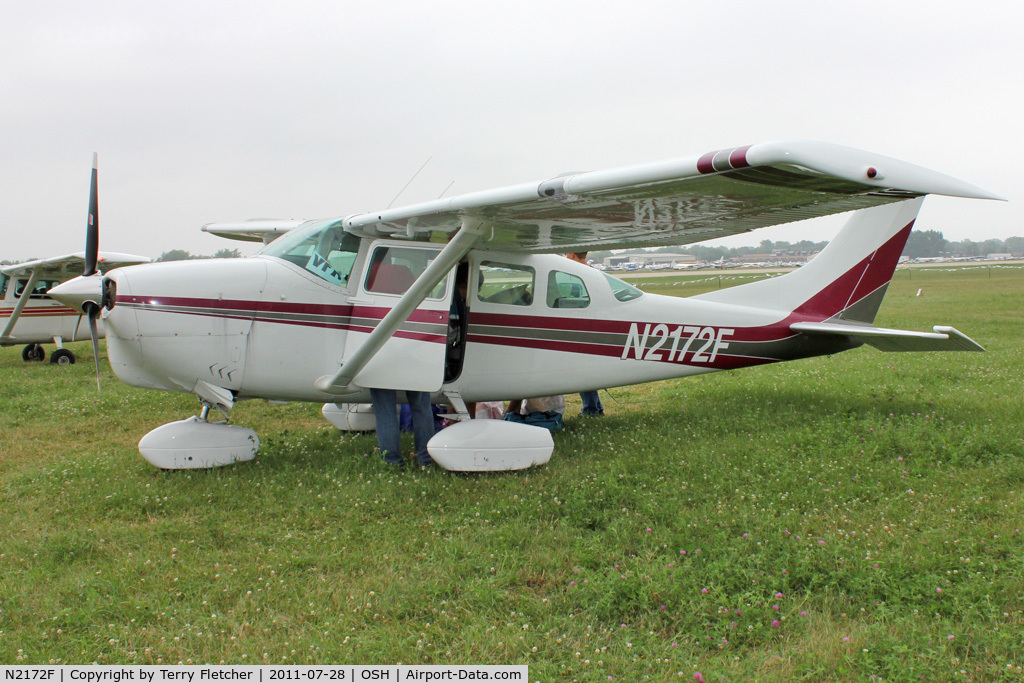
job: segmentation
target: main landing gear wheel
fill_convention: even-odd
[[[62,365],[69,365],[75,363],[76,359],[73,353],[67,349],[57,349],[52,354],[49,361],[53,364]]]
[[[45,359],[46,355],[45,351],[41,345],[37,344],[29,344],[23,349],[22,356],[23,360],[27,362],[38,361],[42,361]]]

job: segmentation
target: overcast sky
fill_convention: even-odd
[[[24,260],[82,249],[91,154],[100,153],[101,248],[153,256],[178,247],[201,255],[240,245],[199,232],[202,223],[260,217],[317,218],[386,207],[425,160],[432,159],[395,205],[462,193],[550,177],[564,171],[608,168],[772,140],[804,137],[860,147],[939,170],[1010,198],[1010,203],[928,198],[916,227],[942,231],[949,240],[1024,235],[1022,97],[1024,8],[1015,2],[901,2],[873,3],[700,1],[420,2],[260,2],[89,2],[4,2],[0,31],[0,225],[0,258]],[[830,238],[833,226],[764,229],[740,241]]]

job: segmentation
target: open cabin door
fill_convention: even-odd
[[[451,295],[454,276],[453,272],[447,275],[426,297],[394,334],[355,377],[354,383],[360,387],[437,392],[444,381],[446,348]],[[351,301],[352,307],[352,325],[346,338],[343,365],[363,344],[370,333],[441,251],[441,246],[393,241],[379,241],[372,244],[356,295]]]

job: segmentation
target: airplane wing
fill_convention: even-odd
[[[333,223],[352,233],[365,236],[423,237],[448,244],[433,264],[453,264],[472,248],[541,253],[689,244],[775,225],[906,200],[931,193],[965,197],[1002,199],[985,190],[940,173],[888,157],[827,143],[795,141],[763,144],[716,151],[696,157],[595,172],[578,173],[403,207],[339,218]],[[366,362],[444,273],[425,271],[349,361],[334,374],[319,378],[315,386],[328,393],[345,394]],[[892,344],[883,333],[862,333],[859,337],[877,345]]]
[[[338,219],[347,231],[370,236],[407,236],[438,231],[437,241],[445,241],[468,216],[485,222],[489,230],[477,248],[544,253],[688,244],[750,231],[754,229],[879,205],[932,193],[965,197],[1002,199],[995,194],[943,174],[899,160],[856,149],[821,142],[795,141],[767,143],[712,152],[700,156],[602,171],[569,174],[539,181]]]
[[[846,336],[870,345],[884,352],[921,351],[984,351],[984,348],[954,328],[946,326],[933,326],[934,333],[929,333],[883,328],[877,328],[873,326],[823,322],[819,323],[801,322],[790,325],[792,331],[818,335],[837,336]]]
[[[0,267],[0,272],[13,277],[30,276],[34,271],[39,279],[63,279],[67,277],[81,274],[85,261],[84,251],[71,254],[36,260]],[[148,257],[113,252],[98,252],[97,267],[104,272],[120,267],[151,262]]]
[[[0,272],[11,277],[27,277],[28,281],[24,289],[30,293],[39,280],[65,280],[83,273],[85,262],[85,252],[78,253],[36,260],[0,267]],[[151,262],[151,258],[140,256],[111,252],[99,252],[97,258],[97,267],[104,272],[120,267]],[[16,304],[0,334],[0,344],[7,345],[16,339],[10,336],[30,297],[21,296]]]
[[[293,219],[289,220],[277,219],[251,219],[242,222],[230,223],[211,223],[202,226],[201,230],[220,237],[242,241],[259,242],[267,244],[294,228],[306,222],[306,219]]]

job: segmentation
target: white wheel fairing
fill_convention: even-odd
[[[550,432],[544,428],[501,420],[475,419],[454,424],[437,433],[428,443],[428,451],[436,463],[447,470],[467,472],[500,471],[518,470],[545,464],[550,460],[554,445]]]
[[[194,417],[166,424],[153,430],[144,436],[139,445],[140,454],[154,466],[163,469],[197,469],[217,467],[252,460],[260,448],[259,439],[253,430],[239,426],[210,423]]]

